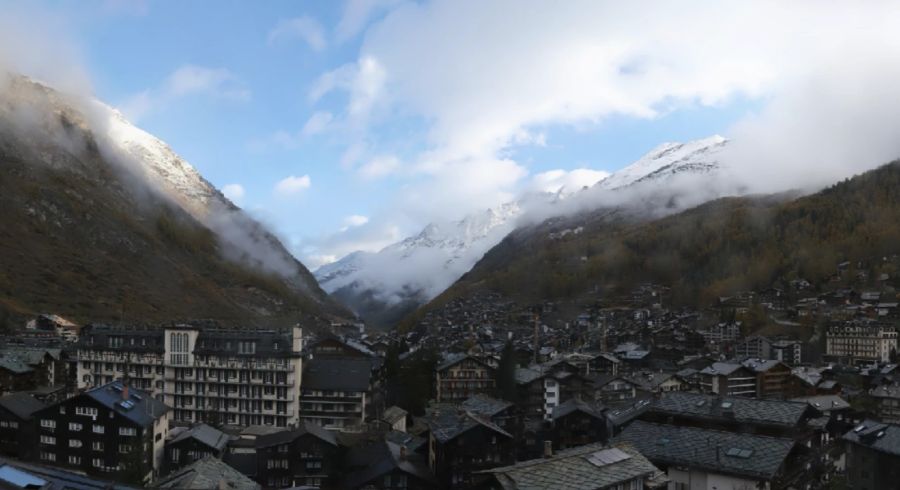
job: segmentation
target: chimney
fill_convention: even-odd
[[[122,400],[125,401],[129,399],[129,388],[128,379],[124,378],[122,382]]]
[[[720,459],[721,445],[716,445],[716,461],[720,463]]]
[[[544,444],[543,458],[551,458],[553,455],[552,441],[548,440],[546,440],[543,442]]]
[[[407,449],[405,445],[401,445],[399,449],[399,457],[400,461],[405,461],[407,457]]]

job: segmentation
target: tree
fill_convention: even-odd
[[[152,445],[152,437],[145,437],[137,440],[136,444],[132,445],[129,451],[123,456],[118,473],[118,479],[122,482],[131,485],[141,487],[145,486],[147,475],[150,473],[152,453],[145,448],[145,444]]]
[[[515,403],[517,396],[517,388],[515,374],[517,365],[516,358],[516,353],[512,342],[508,340],[502,352],[497,371],[497,393],[499,397],[508,401]]]

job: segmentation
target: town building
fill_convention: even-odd
[[[159,328],[136,328],[90,325],[82,329],[77,349],[76,387],[83,389],[98,386],[128,375],[131,385],[146,391],[173,408],[173,419],[180,423],[203,422],[213,424],[290,426],[299,423],[299,409],[302,333],[299,327],[284,330],[232,329],[187,325]]]
[[[600,443],[586,445],[556,453],[550,451],[542,458],[521,462],[514,465],[491,469],[484,472],[492,478],[479,487],[486,490],[526,490],[548,488],[560,490],[647,489],[666,488],[667,482],[661,471],[639,452],[629,445],[621,444],[610,446]]]
[[[826,354],[827,358],[855,363],[864,362],[890,362],[891,354],[897,352],[898,342],[898,335],[895,328],[883,324],[854,322],[848,322],[830,326],[827,331],[826,344]]]
[[[895,488],[900,480],[900,426],[882,423],[870,420],[866,420],[846,433],[842,438],[847,442],[846,459],[846,488],[853,490],[867,490]]]
[[[449,408],[437,410],[426,417],[429,432],[428,455],[428,463],[437,480],[444,488],[453,489],[471,488],[479,482],[478,472],[489,468],[511,464],[515,458],[515,441],[512,435],[482,415],[463,410]]]
[[[347,456],[347,474],[343,479],[340,488],[348,490],[362,489],[381,490],[430,490],[440,488],[423,455],[412,452],[406,446],[388,441],[379,441],[372,444],[351,449]]]
[[[789,393],[789,379],[792,375],[792,369],[784,363],[776,360],[746,359],[741,364],[755,373],[756,377],[756,389],[755,396],[758,398],[769,398],[784,399],[788,397]]]
[[[871,390],[870,394],[877,404],[876,409],[878,417],[885,422],[895,424],[900,423],[900,386],[894,385],[883,385]]]
[[[472,356],[466,355],[460,355],[451,357],[436,367],[435,378],[435,399],[439,402],[452,402],[459,403],[476,394],[493,394],[496,388],[495,369],[483,361]]]
[[[737,363],[716,362],[700,371],[700,388],[702,392],[733,396],[756,396],[757,390],[757,376],[753,371]]]
[[[268,488],[301,487],[319,487],[334,488],[339,473],[338,460],[338,444],[334,432],[326,430],[316,424],[304,421],[299,428],[261,435],[256,438],[257,472],[259,482]]]
[[[189,427],[175,427],[170,430],[165,445],[164,475],[203,459],[209,457],[221,458],[231,437],[221,431],[202,422]]]
[[[311,422],[328,429],[351,432],[363,430],[373,390],[373,376],[371,360],[363,358],[315,358],[305,363],[300,400],[300,416],[302,420]]]
[[[33,453],[35,446],[34,441],[37,436],[35,432],[35,425],[32,417],[35,412],[45,407],[43,403],[25,393],[11,393],[0,398],[0,451],[3,455],[17,457],[23,460],[30,460],[36,457]]]
[[[37,453],[39,462],[65,467],[91,475],[121,476],[125,474],[133,475],[144,482],[149,481],[162,470],[165,444],[171,416],[169,408],[145,392],[132,388],[119,380],[91,389],[66,400],[53,404],[34,412],[33,417],[38,423]]]
[[[170,474],[155,484],[153,488],[179,490],[204,490],[217,489],[240,490],[261,490],[261,486],[224,462],[212,456],[207,456]]]

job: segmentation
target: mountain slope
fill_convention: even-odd
[[[881,262],[875,259],[900,252],[900,164],[893,163],[807,196],[776,195],[719,199],[664,218],[648,216],[623,208],[562,219],[518,230],[507,237],[447,291],[404,321],[404,326],[413,326],[421,316],[454,298],[469,297],[483,291],[496,291],[522,304],[549,299],[565,301],[596,300],[629,290],[633,285],[649,281],[671,286],[675,303],[698,307],[735,292],[766,288],[779,282],[801,277],[819,283],[828,280],[842,261]],[[580,233],[559,233],[580,226]]]
[[[654,149],[632,164],[610,175],[590,188],[567,194],[533,194],[495,209],[473,214],[455,223],[429,224],[417,235],[407,238],[376,253],[354,252],[336,262],[320,267],[315,274],[323,288],[374,326],[383,327],[395,324],[400,318],[439,294],[467,271],[490,249],[514,229],[519,220],[539,219],[534,216],[563,214],[562,204],[590,207],[591,194],[601,194],[630,187],[638,183],[663,181],[686,174],[704,175],[719,170],[718,154],[727,143],[720,135],[685,143],[666,143]]]
[[[18,313],[51,312],[84,320],[162,321],[203,317],[241,325],[284,323],[346,313],[318,287],[310,273],[286,251],[277,239],[233,204],[160,140],[131,125],[119,113],[96,101],[58,92],[21,76],[0,80],[0,207],[0,256],[4,260],[0,282],[0,307]]]

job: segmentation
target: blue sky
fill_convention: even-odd
[[[89,76],[92,92],[165,141],[240,205],[271,225],[311,267],[359,248],[373,250],[417,231],[431,219],[451,219],[516,197],[540,172],[586,168],[611,173],[662,143],[730,133],[766,110],[785,85],[799,75],[797,55],[834,32],[830,29],[788,37],[804,12],[784,12],[784,19],[751,5],[728,9],[704,1],[686,9],[661,1],[656,16],[617,2],[499,2],[370,0],[241,2],[108,0],[5,5],[36,24],[52,27],[55,40],[69,45]],[[758,15],[769,29],[749,34],[739,30]],[[842,22],[839,10],[822,21]]]

